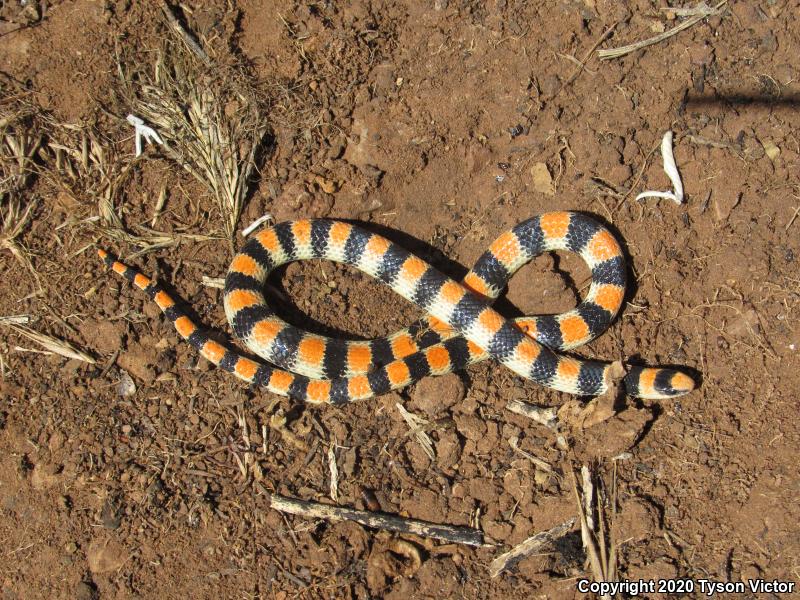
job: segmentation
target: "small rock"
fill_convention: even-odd
[[[630,166],[626,164],[620,164],[615,166],[608,172],[607,177],[608,181],[616,186],[620,186],[630,179],[632,175],[632,170]]]
[[[724,330],[729,334],[740,339],[747,339],[759,333],[760,331],[760,326],[758,314],[752,307],[731,319]]]
[[[61,469],[58,465],[43,463],[39,463],[33,467],[31,475],[31,486],[37,490],[43,490],[55,486],[58,482],[60,478],[59,475]]]
[[[367,177],[378,183],[383,176],[384,172],[380,169],[370,164],[365,164],[360,167],[361,172]]]
[[[120,378],[117,387],[117,392],[120,397],[130,397],[136,393],[136,386],[132,378],[126,371],[122,370],[120,373]]]
[[[741,202],[742,193],[737,194],[727,194],[723,195],[717,194],[713,195],[712,203],[714,211],[714,216],[716,221],[719,222],[727,220],[734,208]]]
[[[503,541],[511,535],[513,528],[512,524],[490,520],[482,522],[482,527],[485,533],[495,540],[498,541]]]
[[[645,409],[629,408],[623,411],[585,431],[585,451],[589,456],[599,458],[610,458],[618,455],[632,448],[639,440],[645,427],[653,418],[652,413]]]
[[[93,349],[103,354],[111,354],[119,349],[122,344],[122,326],[117,323],[105,320],[86,320],[80,326],[80,333],[89,346]]]
[[[437,463],[441,469],[449,469],[458,462],[461,451],[461,445],[455,432],[451,431],[440,432],[439,438],[435,445]]]
[[[92,573],[105,573],[117,570],[126,562],[128,555],[125,549],[119,542],[112,538],[98,538],[91,542],[86,552],[87,560],[89,568]]]
[[[313,178],[315,182],[326,194],[332,194],[337,191],[339,186],[337,182],[329,180],[321,176],[318,175]]]
[[[761,143],[764,149],[765,153],[770,159],[770,160],[775,161],[780,154],[780,148],[775,145],[772,141],[766,140],[762,140]]]
[[[48,447],[51,453],[56,452],[62,448],[65,440],[63,433],[59,431],[55,431],[51,436],[48,442]]]
[[[156,351],[151,347],[145,347],[141,344],[137,343],[129,346],[126,352],[122,353],[119,357],[117,362],[121,368],[127,371],[135,377],[143,381],[150,383],[154,381],[156,374],[152,366],[156,360]]]
[[[552,177],[546,164],[541,162],[534,164],[530,169],[534,190],[540,193],[551,196],[555,194],[555,190]]]
[[[459,414],[454,417],[458,431],[462,435],[467,439],[477,441],[483,438],[486,434],[486,424],[484,420],[475,415],[467,415]]]
[[[121,518],[119,514],[118,508],[114,502],[110,499],[107,499],[104,504],[101,513],[101,522],[106,529],[114,530],[120,527],[121,522]]]
[[[444,410],[453,406],[462,400],[465,395],[465,387],[459,376],[452,372],[440,377],[430,377],[422,379],[415,387],[412,397],[414,405],[430,416],[435,416]]]
[[[95,600],[100,597],[96,587],[92,582],[80,581],[76,587],[75,592],[75,596],[76,600]]]

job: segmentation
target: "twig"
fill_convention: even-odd
[[[8,316],[0,316],[0,324],[9,325],[27,325],[30,321],[30,315],[10,315]]]
[[[524,558],[536,552],[545,546],[564,536],[573,526],[575,522],[575,517],[548,530],[537,534],[527,539],[513,548],[509,551],[500,555],[491,562],[489,569],[490,576],[494,578],[503,572],[511,568]]]
[[[619,21],[616,21],[609,27],[605,31],[579,62],[576,68],[566,81],[559,89],[556,95],[573,82],[584,68],[591,56],[595,51],[610,35],[619,23]]]
[[[270,497],[271,507],[276,510],[309,518],[319,518],[336,521],[348,520],[356,522],[367,527],[434,538],[454,543],[458,543],[474,546],[483,546],[483,532],[469,527],[444,525],[400,517],[396,515],[363,511],[274,495]]]
[[[729,149],[734,147],[731,144],[710,139],[692,134],[689,134],[685,137],[688,141],[695,144],[707,146],[720,149]]]
[[[208,55],[191,34],[189,34],[179,21],[166,0],[162,1],[162,9],[171,27],[179,36],[190,50],[207,66],[211,66],[211,60]]]
[[[577,502],[581,526],[581,533],[583,545],[589,557],[593,574],[598,581],[605,581],[596,543],[593,537],[593,533],[589,527],[587,520],[588,519],[582,499],[582,495],[577,482],[574,471],[570,469],[572,480],[574,494]]]
[[[524,450],[518,446],[518,439],[515,435],[508,440],[510,446],[516,451],[532,462],[539,469],[548,473],[552,473],[553,469],[550,464],[534,456]]]
[[[785,231],[789,232],[788,231],[791,226],[794,222],[800,213],[800,206],[796,207],[790,207],[795,209],[793,214],[792,216],[785,227]]]
[[[552,407],[542,407],[534,405],[518,400],[510,400],[505,407],[512,412],[527,417],[548,428],[553,430],[557,430],[557,410]]]
[[[209,277],[204,275],[202,278],[201,283],[206,287],[214,288],[219,289],[224,289],[225,278],[219,278]]]
[[[422,427],[430,423],[426,420],[406,410],[400,403],[396,403],[397,408],[410,429],[409,434],[414,436],[420,444],[426,454],[432,461],[435,460],[435,454],[431,440]]]
[[[327,453],[330,475],[330,496],[334,503],[338,503],[338,475],[339,475],[335,452],[335,441],[331,440]]]
[[[579,486],[574,470],[570,468],[573,490],[577,504],[581,526],[582,541],[589,559],[594,580],[600,582],[606,582],[613,581],[616,577],[616,553],[612,528],[607,520],[605,506],[608,498],[601,481],[595,486],[592,473],[588,467],[584,465],[581,469],[581,476],[582,484]],[[602,594],[601,599],[606,600],[612,597],[608,594]],[[615,505],[612,509],[612,520],[616,510]],[[613,501],[616,502],[616,486]]]
[[[682,8],[670,7],[666,7],[660,8],[660,11],[670,13],[675,16],[680,17],[687,17],[701,15],[706,16],[713,14],[714,10],[703,1],[693,7]]]
[[[155,227],[157,221],[161,214],[165,204],[167,197],[167,187],[165,182],[161,188],[161,190],[157,199],[150,225],[151,227]]]
[[[27,327],[13,324],[0,322],[7,325],[15,332],[35,342],[44,348],[50,353],[57,354],[66,358],[75,359],[92,364],[96,363],[94,358],[76,348],[66,341],[58,339],[54,337],[39,333]]]
[[[598,55],[600,59],[605,60],[621,57],[627,54],[648,46],[653,45],[669,38],[691,27],[703,19],[718,12],[721,7],[726,4],[728,0],[723,0],[714,6],[713,11],[698,14],[688,18],[677,26],[656,36],[628,45],[616,48],[599,50]]]

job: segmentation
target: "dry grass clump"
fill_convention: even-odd
[[[63,123],[50,121],[50,138],[47,145],[50,155],[49,167],[43,175],[52,182],[60,196],[59,203],[65,207],[96,204],[101,226],[124,230],[119,208],[124,184],[132,170],[133,162],[115,142],[102,134],[96,125]]]
[[[43,140],[38,110],[30,98],[29,94],[6,77],[0,80],[0,249],[9,251],[25,266],[35,273],[27,250],[19,239],[23,231],[30,222],[36,201],[28,192],[28,188],[37,171],[35,159]]]
[[[572,477],[572,485],[579,513],[583,546],[586,551],[594,581],[603,582],[617,581],[617,545],[613,535],[612,523],[616,514],[616,484],[612,494],[610,495],[598,474],[585,465],[580,468],[580,483],[576,478],[574,470],[570,469]],[[611,597],[606,595],[600,595],[603,599]]]
[[[120,63],[121,100],[131,112],[156,130],[165,143],[160,149],[180,165],[211,192],[222,216],[224,233],[229,238],[233,238],[269,128],[264,112],[265,104],[240,70],[233,66],[217,64],[209,65],[179,41],[168,39],[157,54],[154,63],[148,67]]]
[[[124,218],[123,207],[126,183],[134,171],[136,160],[132,153],[130,140],[119,137],[116,141],[101,132],[100,128],[92,124],[70,124],[51,121],[48,128],[49,132],[47,168],[42,171],[43,177],[49,181],[56,190],[58,203],[72,214],[81,207],[96,204],[97,214],[81,220],[77,224],[104,238],[139,248],[135,255],[174,245],[182,240],[203,241],[213,238],[207,235],[160,231],[139,223],[127,224]],[[156,205],[156,212],[161,211],[161,206]]]

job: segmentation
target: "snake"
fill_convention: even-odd
[[[421,258],[382,236],[348,222],[334,219],[301,219],[268,226],[249,238],[231,262],[224,283],[223,302],[226,316],[234,335],[262,362],[212,338],[212,332],[196,323],[161,284],[117,260],[102,248],[98,252],[105,265],[145,292],[155,302],[183,339],[214,365],[257,387],[299,402],[340,405],[405,388],[426,377],[446,374],[491,358],[523,378],[558,391],[581,396],[595,396],[605,393],[615,380],[611,363],[575,357],[565,353],[593,340],[610,326],[623,304],[626,287],[626,265],[621,246],[613,234],[597,220],[581,212],[547,212],[522,221],[496,238],[459,283]],[[268,303],[263,292],[268,275],[287,262],[320,259],[344,264],[368,274],[423,310],[425,315],[406,328],[390,335],[369,340],[349,340],[314,334],[284,321]],[[492,306],[513,275],[535,256],[557,250],[576,252],[591,269],[591,285],[579,306],[561,314],[505,318]],[[626,394],[642,399],[663,399],[683,395],[696,388],[693,378],[680,369],[628,365],[621,384]]]

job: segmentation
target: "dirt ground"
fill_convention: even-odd
[[[97,213],[97,203],[65,204],[41,176],[33,179],[28,195],[40,200],[21,238],[43,287],[10,252],[0,252],[0,315],[31,315],[29,327],[70,342],[97,359],[94,365],[48,353],[7,327],[0,328],[0,584],[4,598],[573,598],[578,577],[591,576],[576,529],[555,547],[492,579],[487,567],[499,553],[576,515],[569,465],[592,462],[617,493],[618,578],[800,579],[797,395],[800,369],[800,181],[799,3],[794,0],[738,1],[667,40],[617,59],[601,61],[592,50],[620,46],[668,31],[682,20],[656,1],[378,0],[295,2],[215,0],[183,5],[182,19],[220,59],[234,59],[270,100],[271,143],[237,229],[268,211],[278,220],[324,216],[358,220],[460,278],[501,231],[544,210],[569,209],[594,214],[618,233],[629,261],[628,304],[608,332],[576,354],[637,364],[685,366],[696,375],[700,389],[674,401],[634,401],[607,422],[574,435],[565,451],[551,431],[505,408],[510,399],[560,407],[567,399],[488,363],[348,408],[307,408],[247,387],[196,357],[143,294],[103,268],[92,249],[97,243],[125,257],[138,250],[77,224]],[[55,0],[37,12],[19,2],[3,2],[0,26],[0,65],[55,122],[95,123],[133,150],[132,131],[114,102],[117,57],[129,50],[146,59],[170,33],[158,2]],[[288,319],[312,331],[357,338],[385,335],[413,321],[419,311],[355,270],[323,262],[292,265],[274,282]],[[151,146],[126,180],[118,206],[127,222],[148,222],[163,186],[169,194],[157,228],[201,234],[220,230],[213,200],[179,167]],[[287,515],[269,509],[268,493],[331,503],[329,452],[338,466],[338,504],[442,523],[480,527],[492,545],[476,548]],[[232,255],[228,242],[218,239],[170,246],[128,260],[145,273],[156,274],[209,326],[228,333],[219,290],[202,285],[202,276],[223,277]],[[515,277],[501,306],[508,315],[553,313],[575,306],[590,274],[578,257],[562,253],[538,258]],[[666,130],[672,130],[687,203],[633,199],[644,189],[669,189],[658,148]],[[433,460],[410,431],[395,404],[429,421]],[[552,465],[548,475],[513,446]]]

